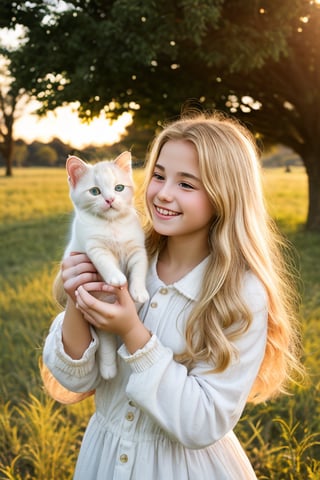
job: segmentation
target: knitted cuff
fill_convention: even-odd
[[[84,376],[91,371],[95,362],[95,353],[98,347],[98,339],[95,331],[91,328],[91,332],[93,339],[88,347],[85,351],[80,359],[73,359],[65,352],[64,347],[62,340],[62,336],[61,327],[55,332],[56,338],[55,342],[56,346],[56,350],[57,366],[60,370],[73,375],[79,378]]]
[[[167,350],[159,341],[155,334],[151,338],[143,348],[139,349],[132,355],[128,352],[124,344],[118,349],[118,353],[125,362],[129,364],[132,370],[137,373],[144,372],[142,371],[146,370],[156,363],[163,355]]]

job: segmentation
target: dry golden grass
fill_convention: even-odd
[[[38,367],[42,344],[51,321],[58,309],[51,296],[51,285],[67,238],[72,207],[69,198],[65,169],[30,169],[15,169],[13,178],[0,177],[0,265],[0,351],[0,479],[21,480],[35,479],[42,480],[71,479],[78,447],[86,423],[93,408],[92,399],[67,408],[59,406],[46,397],[42,389]],[[305,361],[312,375],[310,386],[304,390],[298,389],[292,397],[285,398],[254,408],[248,408],[237,430],[255,467],[259,480],[314,480],[320,478],[320,452],[319,447],[320,415],[319,345],[320,327],[320,235],[306,233],[302,228],[307,208],[307,179],[303,168],[294,168],[289,174],[279,169],[265,170],[263,175],[268,207],[282,230],[295,246],[303,283],[301,315],[304,333]],[[143,177],[143,171],[136,170],[134,175],[138,184]]]

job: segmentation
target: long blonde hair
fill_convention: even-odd
[[[252,319],[249,311],[239,293],[244,273],[249,269],[258,277],[264,286],[268,299],[268,333],[264,359],[248,400],[256,404],[287,390],[287,386],[294,376],[294,372],[303,372],[299,359],[299,332],[295,313],[297,305],[295,290],[282,250],[283,242],[268,214],[264,202],[259,160],[255,140],[249,131],[235,120],[219,114],[207,115],[202,114],[188,118],[182,118],[168,125],[155,139],[150,150],[147,163],[144,190],[146,190],[162,147],[168,140],[183,140],[193,143],[198,155],[200,175],[205,189],[217,213],[208,238],[212,253],[204,278],[200,297],[188,319],[186,329],[186,350],[176,359],[190,367],[197,361],[207,361],[213,365],[213,371],[218,372],[225,370],[230,363],[233,352],[232,339],[242,334],[249,326]],[[151,257],[165,245],[166,238],[154,231],[146,202],[147,215],[145,227],[147,248]],[[228,337],[225,333],[226,328],[239,321],[239,313],[243,321],[237,332]]]

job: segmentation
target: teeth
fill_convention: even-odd
[[[156,210],[162,215],[169,216],[176,216],[179,214],[177,213],[163,208],[157,207],[156,206]]]

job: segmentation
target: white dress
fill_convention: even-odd
[[[232,430],[240,417],[264,355],[267,331],[267,303],[265,291],[256,277],[250,273],[246,274],[242,293],[253,314],[253,321],[247,332],[235,344],[240,354],[224,372],[216,374],[208,373],[208,364],[199,364],[189,372],[184,366],[174,361],[173,354],[182,351],[184,344],[183,332],[186,319],[199,294],[201,282],[207,259],[173,285],[166,285],[158,278],[154,261],[150,267],[147,283],[151,301],[141,308],[140,317],[153,336],[144,348],[130,355],[122,344],[118,351],[119,372],[112,381],[104,381],[99,375],[95,355],[98,345],[97,335],[92,331],[94,339],[80,360],[73,360],[64,352],[61,337],[62,312],[54,321],[44,347],[44,361],[57,379],[70,390],[84,391],[96,388],[95,400],[97,409],[90,421],[84,436],[73,480],[254,480],[256,476],[238,440]]]

